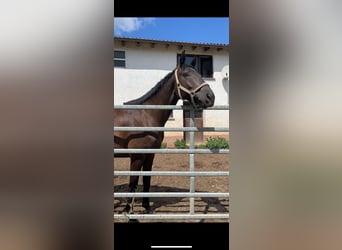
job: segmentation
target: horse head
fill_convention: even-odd
[[[190,65],[185,64],[186,54],[185,56],[185,51],[183,51],[180,58],[180,63],[177,67],[175,71],[175,75],[177,88],[177,94],[180,99],[189,101],[195,108],[203,108],[212,107],[214,104],[215,96],[208,83],[205,82],[200,74],[196,71],[195,66],[196,62],[195,57],[192,61]]]

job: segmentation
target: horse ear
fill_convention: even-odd
[[[185,54],[185,50],[184,49],[180,57],[180,66],[183,66],[186,58]]]
[[[195,67],[196,63],[196,57],[193,57],[193,58],[191,62],[191,66]]]

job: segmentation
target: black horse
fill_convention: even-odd
[[[140,98],[124,103],[127,105],[175,105],[179,99],[189,101],[194,107],[203,109],[214,105],[215,95],[209,86],[195,69],[195,61],[193,60],[190,65],[185,65],[185,50],[183,52],[180,58],[180,64],[160,81],[153,88]],[[114,126],[163,127],[168,119],[172,110],[119,110],[113,109]],[[125,132],[114,132],[114,148],[145,149],[159,149],[164,137],[164,132],[147,131],[143,132],[131,131]],[[114,154],[114,157],[130,157],[130,171],[140,171],[142,167],[144,171],[151,171],[155,154]],[[138,184],[139,176],[130,176],[129,187],[129,192],[135,192]],[[151,176],[143,176],[143,192],[149,192],[150,186]],[[152,212],[149,203],[149,198],[145,197],[143,200],[142,205],[148,213]],[[129,198],[126,207],[127,211],[133,212],[133,199]]]

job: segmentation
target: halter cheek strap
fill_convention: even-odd
[[[203,83],[195,89],[194,90],[190,90],[186,88],[180,83],[177,72],[178,72],[178,67],[175,71],[175,75],[177,87],[178,96],[181,100],[185,100],[184,99],[181,94],[181,90],[190,95],[191,99],[191,101],[194,107],[196,107],[196,105],[194,101],[194,97],[197,92],[200,91],[201,88],[210,84],[203,82],[205,83]]]

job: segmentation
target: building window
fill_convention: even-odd
[[[190,64],[195,56],[196,63],[195,67],[197,71],[201,74],[202,77],[208,78],[212,78],[213,76],[213,57],[209,55],[186,55],[185,64]],[[177,62],[179,65],[181,54],[177,54]]]
[[[115,50],[114,53],[114,67],[126,67],[126,58],[125,51],[119,51]]]

